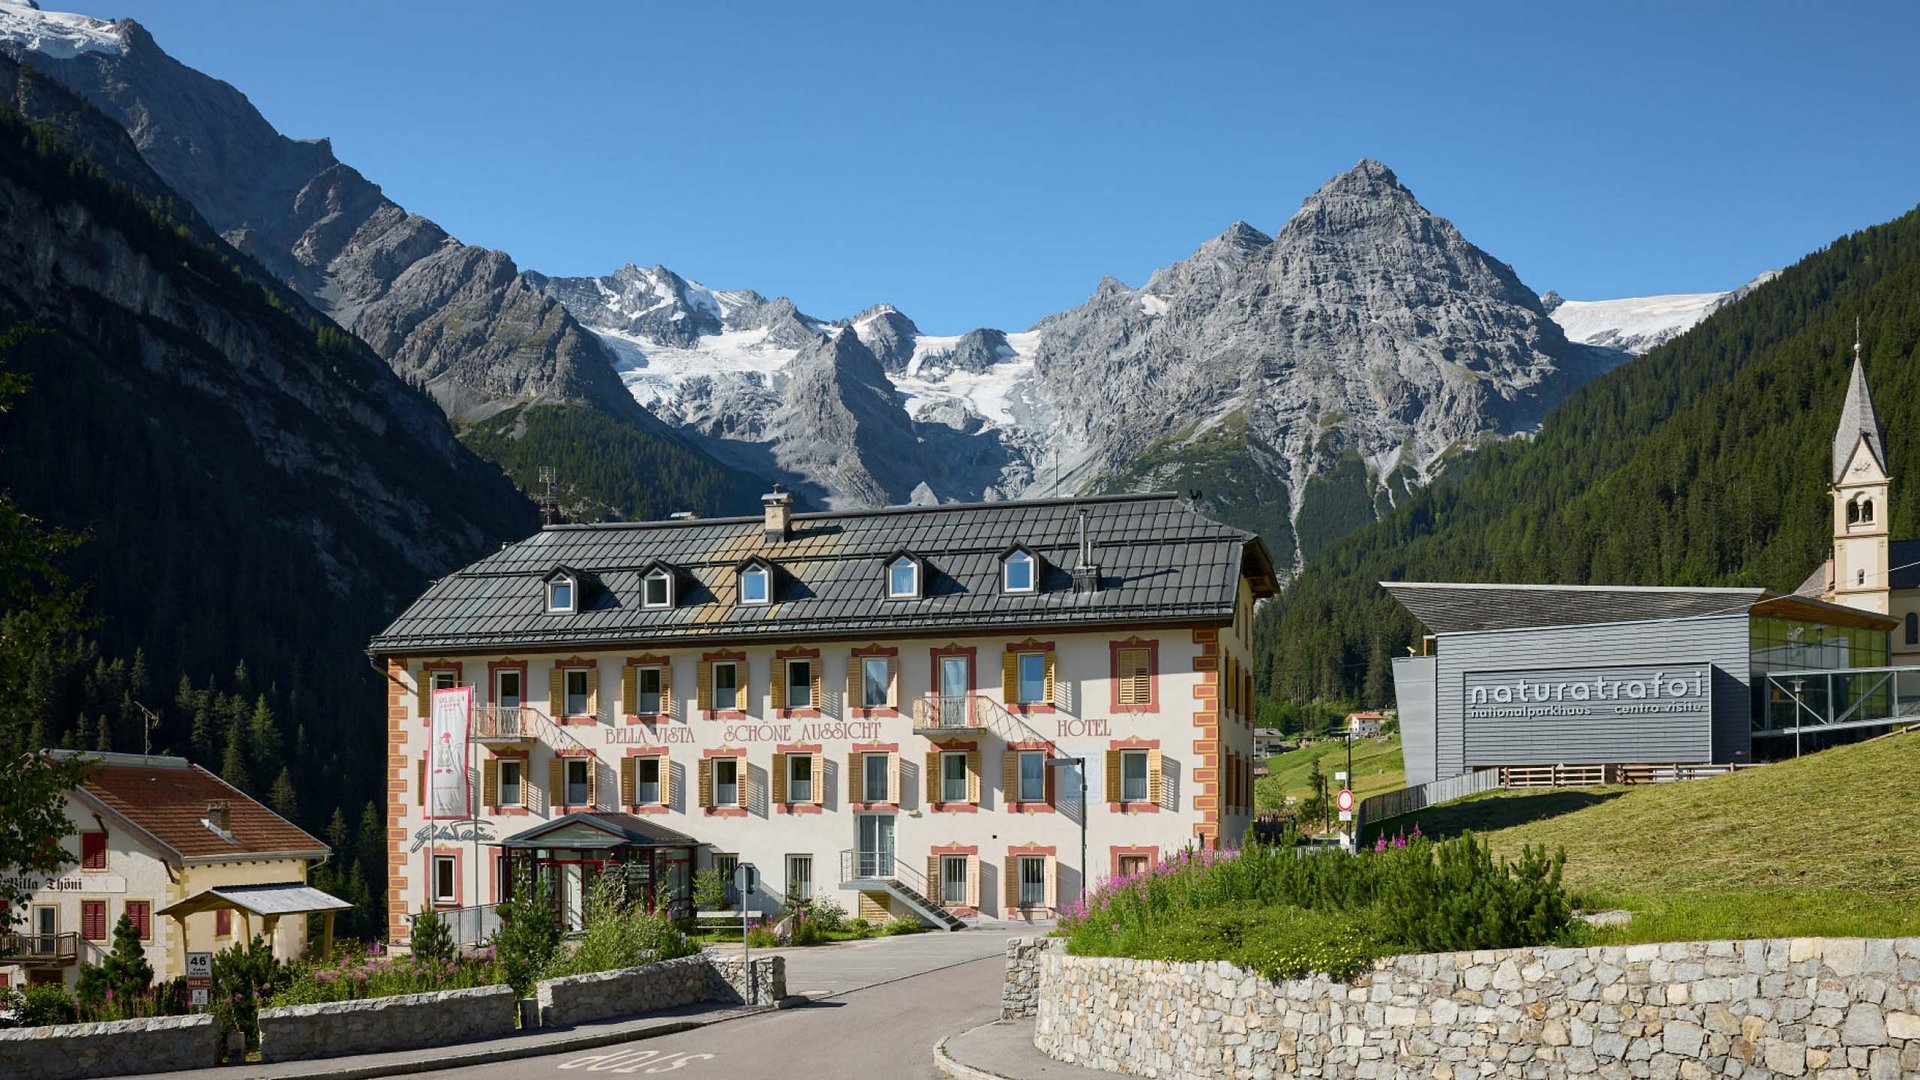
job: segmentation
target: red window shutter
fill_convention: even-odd
[[[107,865],[107,837],[104,831],[90,831],[81,833],[82,847],[82,869],[104,869]]]
[[[139,939],[143,941],[151,940],[151,903],[147,901],[126,901],[125,912],[137,930]]]
[[[99,900],[83,900],[81,906],[81,930],[83,938],[90,941],[100,941],[106,939],[106,902]]]
[[[216,911],[216,935],[221,937],[230,936],[232,932],[232,910],[224,908]]]

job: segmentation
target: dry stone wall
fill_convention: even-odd
[[[1037,1011],[1040,980],[1039,961],[1043,954],[1052,951],[1064,951],[1065,941],[1059,938],[1043,937],[1009,939],[1006,949],[1006,974],[1002,993],[1001,1016],[1004,1020],[1034,1017]]]
[[[1689,942],[1580,949],[1544,948],[1386,958],[1348,984],[1318,977],[1277,983],[1225,962],[1176,963],[1068,956],[1057,950],[1040,950],[1035,1044],[1058,1060],[1139,1076],[1248,1080],[1283,1077],[1450,1080],[1487,1077],[1670,1080],[1805,1078],[1812,1080],[1901,1080],[1920,1076],[1920,938]]]
[[[714,1001],[761,1005],[776,1004],[785,994],[784,957],[763,957],[752,960],[754,979],[750,988],[743,978],[745,967],[741,959],[698,955],[631,968],[544,980],[535,986],[539,1020],[542,1027],[562,1027],[617,1017],[631,1016],[697,1002]]]
[[[262,1009],[258,1016],[262,1061],[274,1062],[445,1045],[514,1034],[517,1022],[517,1003],[511,987],[505,985]]]
[[[207,1068],[218,1063],[219,1031],[213,1015],[198,1015],[0,1030],[0,1076],[37,1080],[79,1080],[83,1078]]]

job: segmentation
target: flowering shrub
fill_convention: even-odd
[[[1528,849],[1517,863],[1494,860],[1485,845],[1468,836],[1435,844],[1415,832],[1359,854],[1257,843],[1240,851],[1184,850],[1141,872],[1104,881],[1083,905],[1068,905],[1059,923],[1071,953],[1171,960],[1231,960],[1275,978],[1297,977],[1313,970],[1346,979],[1380,955],[1403,952],[1509,947],[1562,940],[1570,933],[1570,908],[1559,879],[1563,856]]]
[[[392,957],[375,948],[364,953],[338,952],[333,958],[295,964],[290,983],[273,995],[269,1004],[277,1006],[319,1003],[484,986],[498,982],[494,957],[463,953],[442,960],[419,956]]]

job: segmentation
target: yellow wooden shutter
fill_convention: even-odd
[[[976,747],[966,751],[967,783],[968,803],[979,804],[981,795],[981,753]]]
[[[597,783],[599,772],[599,762],[597,758],[589,758],[586,763],[588,784],[587,795],[587,802],[589,807],[595,808],[599,805],[597,795]]]
[[[698,663],[697,673],[696,704],[697,709],[703,712],[712,711],[712,675],[713,665],[711,661],[703,660]]]
[[[771,791],[771,802],[777,805],[786,803],[787,754],[775,753],[772,760]]]
[[[622,674],[622,711],[624,715],[634,715],[638,714],[637,668],[630,664],[623,667]]]
[[[819,710],[824,708],[823,693],[823,666],[817,657],[810,666],[811,680],[811,699],[813,708]]]
[[[1148,650],[1139,648],[1119,649],[1118,698],[1121,705],[1148,705],[1151,700],[1151,675]]]
[[[1002,668],[1003,682],[1002,686],[1003,702],[1010,705],[1018,702],[1018,653],[1010,649],[1003,653],[1003,663]]]
[[[847,782],[849,803],[856,804],[865,802],[864,779],[864,756],[858,752],[848,755],[848,778]]]
[[[419,805],[425,806],[426,802],[427,784],[427,759],[424,753],[422,757],[417,761],[417,798]]]
[[[943,901],[941,881],[941,858],[938,854],[927,857],[926,872],[927,898],[937,906],[942,906]]]
[[[497,771],[499,762],[490,760],[482,763],[482,773],[483,803],[488,806],[498,805]]]
[[[897,656],[887,657],[888,677],[887,706],[893,708],[899,708],[901,704],[899,692],[899,672]]]
[[[548,802],[550,809],[563,805],[564,794],[564,766],[563,759],[555,757],[549,760],[548,781]]]
[[[810,801],[814,805],[822,805],[824,801],[824,753],[815,753],[810,756],[812,797]]]
[[[674,702],[672,690],[672,666],[670,661],[659,665],[659,678],[660,700],[659,711],[662,716],[671,717],[674,710]]]
[[[713,806],[713,784],[712,759],[702,759],[698,764],[698,805],[703,808],[709,808]]]
[[[1148,767],[1149,801],[1157,806],[1161,804],[1163,787],[1162,770],[1163,759],[1161,750],[1154,749],[1148,752]]]
[[[1111,802],[1121,802],[1121,752],[1109,750],[1105,754],[1105,800]]]
[[[771,708],[775,710],[785,709],[787,704],[786,682],[787,676],[787,660],[775,658],[770,678],[770,688]]]
[[[564,686],[565,680],[564,669],[556,664],[550,668],[549,687],[550,694],[549,699],[549,716],[555,718],[564,716]]]
[[[937,749],[926,754],[925,782],[926,802],[930,807],[940,802],[940,783],[941,753]]]
[[[864,707],[863,689],[861,685],[862,657],[850,656],[847,663],[846,676],[846,693],[843,712],[844,716],[852,716],[854,709]]]
[[[597,719],[600,715],[598,692],[599,687],[598,668],[597,663],[587,669],[587,712]]]
[[[1058,906],[1057,893],[1057,859],[1052,856],[1046,856],[1044,863],[1044,901],[1046,907],[1057,910]]]
[[[417,706],[418,714],[422,718],[431,716],[432,671],[426,668],[421,668],[416,685]]]
[[[659,757],[659,778],[660,804],[664,806],[670,806],[674,801],[675,794],[672,773],[672,763],[669,756],[664,754]]]
[[[1044,652],[1045,684],[1043,695],[1045,701],[1056,706],[1060,704],[1056,696],[1056,660],[1055,653],[1051,650]]]
[[[887,801],[897,805],[905,804],[904,792],[900,789],[900,755],[896,753],[888,753],[888,774],[889,780]]]
[[[619,794],[620,804],[624,807],[633,805],[636,800],[636,780],[637,760],[633,757],[625,757],[619,761]]]
[[[1018,856],[1008,856],[1003,863],[1004,905],[1002,913],[1003,917],[1012,915],[1018,908],[1019,886],[1018,878],[1019,860]]]
[[[1009,749],[1002,754],[1002,799],[1004,803],[1019,801],[1019,753]]]
[[[968,906],[978,910],[980,906],[980,861],[977,855],[968,855],[967,860],[966,902]]]

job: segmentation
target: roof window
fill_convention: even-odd
[[[754,559],[742,565],[738,573],[738,603],[745,605],[766,605],[771,603],[772,585],[772,566],[763,560]]]
[[[1003,593],[1024,594],[1038,592],[1038,559],[1023,548],[1015,548],[1005,554],[1001,562],[1001,585]]]
[[[921,595],[921,565],[919,560],[910,554],[902,553],[890,560],[886,567],[887,596],[891,599],[918,599]]]

